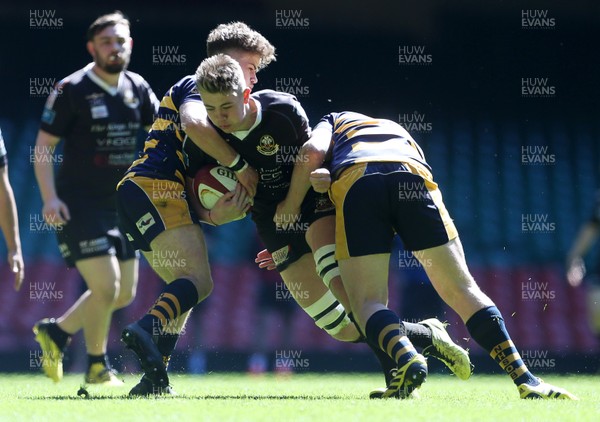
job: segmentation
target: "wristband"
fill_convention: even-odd
[[[242,159],[241,162],[243,162],[243,166],[240,168],[236,170],[232,170],[237,173],[244,171],[245,169],[249,167],[249,163]]]
[[[226,166],[231,169],[231,168],[236,167],[239,163],[241,159],[242,159],[240,154],[237,154],[237,155],[234,159],[229,166]]]
[[[238,155],[231,165],[227,168],[235,172],[238,172],[244,169],[248,166],[248,164],[238,153]]]

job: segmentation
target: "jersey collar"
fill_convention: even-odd
[[[247,130],[242,130],[233,132],[231,133],[239,139],[242,140],[246,138],[252,130],[253,130],[261,123],[262,119],[262,107],[260,102],[252,98],[250,100],[254,102],[256,106],[256,118],[254,123],[251,128]]]
[[[85,74],[97,85],[104,90],[110,95],[114,97],[118,92],[122,84],[123,76],[122,72],[119,76],[118,86],[116,87],[111,86],[108,84],[92,71],[94,65],[94,61],[85,66],[84,69]]]

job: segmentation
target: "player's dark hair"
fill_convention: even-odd
[[[238,62],[229,56],[223,54],[219,54],[203,60],[197,69],[195,75],[195,80],[198,90],[210,93],[219,93],[227,95],[241,88],[245,88],[245,82],[242,70]]]
[[[275,55],[275,48],[265,37],[242,22],[233,22],[226,24],[221,24],[209,33],[207,40],[207,54],[209,57],[217,54],[226,54],[229,49],[236,49],[259,54],[260,58],[259,70],[265,67],[271,62],[276,60]]]
[[[103,15],[97,18],[89,27],[87,31],[86,36],[88,41],[92,41],[96,35],[107,27],[112,26],[119,24],[125,25],[129,27],[130,23],[126,16],[120,11],[117,10],[109,14]]]

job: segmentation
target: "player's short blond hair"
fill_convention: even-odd
[[[202,92],[214,93],[218,93],[227,95],[233,92],[240,92],[244,90],[246,86],[243,72],[238,62],[229,56],[224,54],[218,54],[203,60],[195,72],[195,80],[198,90]]]

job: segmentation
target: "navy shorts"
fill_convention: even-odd
[[[422,250],[445,244],[459,235],[443,203],[441,193],[427,168],[413,163],[374,162],[368,163],[356,164],[344,170],[331,187],[331,196],[336,208],[336,259],[343,259],[351,257],[391,252],[393,236],[397,233],[407,251]]]
[[[126,179],[119,184],[117,192],[117,204],[121,229],[132,243],[134,248],[144,251],[150,251],[152,241],[161,233],[166,230],[195,223],[195,218],[188,203],[186,196],[186,191],[182,184],[174,181],[150,178],[141,176],[135,176]]]
[[[331,216],[335,214],[335,209],[327,194],[319,194],[310,189],[302,203],[300,216],[287,219],[285,217],[282,225],[278,226],[272,221],[278,202],[262,203],[257,201],[254,205],[252,211],[252,218],[256,225],[259,238],[271,254],[279,272],[283,271],[291,264],[295,262],[304,255],[312,252],[306,240],[306,232],[313,222],[325,216]]]

